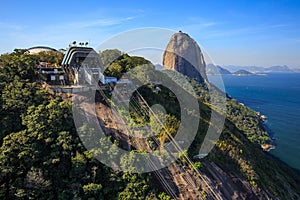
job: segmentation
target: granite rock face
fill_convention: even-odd
[[[206,70],[206,66],[203,55],[200,48],[196,42],[196,41],[191,38],[188,34],[180,32],[173,34],[165,50],[163,57],[163,63],[164,69],[175,70],[187,76],[196,80],[201,83],[207,81]]]

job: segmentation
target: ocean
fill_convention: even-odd
[[[226,92],[232,97],[238,99],[238,101],[259,112],[263,115],[267,116],[267,120],[266,124],[272,132],[272,136],[276,141],[276,149],[270,151],[270,153],[292,167],[296,169],[300,170],[300,73],[295,73],[277,74],[268,74],[265,76],[240,76],[224,75],[223,80]],[[214,83],[214,77],[210,75],[209,80]]]

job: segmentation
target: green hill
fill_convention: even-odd
[[[12,53],[0,55],[0,128],[0,199],[149,199],[170,199],[159,186],[155,177],[151,173],[141,174],[135,174],[128,172],[113,171],[92,157],[82,144],[74,127],[71,105],[66,99],[43,88],[36,67],[39,59],[38,55],[29,55],[19,49]],[[237,187],[238,192],[247,193],[247,190],[253,190],[258,192],[250,199],[256,199],[263,190],[270,198],[291,199],[299,199],[300,181],[299,175],[288,166],[276,160],[263,151],[259,145],[269,143],[269,138],[258,117],[254,111],[240,104],[236,100],[227,98],[227,117],[222,135],[211,153],[201,163],[214,163],[219,166],[230,179],[234,187]],[[210,95],[207,90],[207,85],[199,83],[193,80],[189,80],[197,95],[200,107],[199,129],[195,139],[188,152],[191,158],[198,152],[208,127],[212,108],[209,102]],[[151,84],[138,88],[150,105],[157,103],[164,105],[170,117],[168,122],[171,129],[176,121],[180,121],[180,115],[176,101],[176,97],[165,88],[161,87],[159,93],[153,90]],[[132,57],[125,55],[117,60],[114,64],[121,74],[142,63],[151,63],[140,57]],[[141,123],[147,123],[148,117],[132,111],[132,118]],[[248,184],[255,189],[243,188],[240,183]],[[117,72],[112,68],[108,68],[107,75]],[[208,174],[207,168],[201,167],[202,173]],[[177,82],[181,87],[185,88],[184,83]],[[163,141],[163,134],[156,136]],[[214,94],[217,99],[219,92],[216,90]],[[242,182],[234,182],[238,179]]]
[[[234,71],[233,75],[241,76],[245,76],[254,75],[254,74],[246,70],[239,70],[235,72]]]

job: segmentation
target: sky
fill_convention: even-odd
[[[98,0],[86,1],[59,1],[55,0],[47,1],[23,1],[12,0],[8,1],[1,1],[0,24],[0,53],[12,52],[16,48],[28,48],[41,45],[48,46],[59,49],[65,48],[73,41],[89,41],[91,47],[95,47],[112,37],[126,31],[148,27],[154,27],[170,29],[176,31],[181,30],[189,35],[198,42],[200,46],[211,58],[215,64],[223,65],[260,66],[286,65],[300,68],[300,1],[278,1],[274,0],[266,1],[255,0],[249,1],[244,0],[234,1],[182,1],[139,1],[135,0],[127,1],[102,1]]]

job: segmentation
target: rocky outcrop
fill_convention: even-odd
[[[175,70],[191,78],[193,78],[200,82],[200,83],[207,79],[206,74],[206,66],[203,55],[200,48],[196,42],[196,41],[191,38],[188,34],[180,32],[173,34],[165,50],[163,57],[163,63],[164,69]]]

